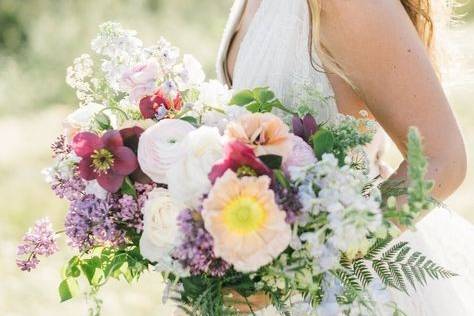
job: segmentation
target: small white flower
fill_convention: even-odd
[[[185,90],[199,85],[205,80],[205,74],[203,70],[202,66],[192,55],[186,54],[183,57],[183,63],[177,67],[176,72],[177,72],[181,90]]]

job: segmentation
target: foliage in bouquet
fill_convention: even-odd
[[[369,178],[364,146],[372,141],[374,122],[341,115],[335,121],[319,122],[309,112],[285,106],[269,88],[260,87],[235,93],[216,81],[207,81],[198,62],[189,55],[180,56],[178,50],[162,38],[156,46],[145,47],[133,31],[123,29],[119,24],[108,22],[101,26],[98,37],[91,43],[95,56],[83,55],[68,69],[67,82],[76,90],[81,107],[66,118],[64,132],[52,146],[55,164],[44,172],[55,194],[70,202],[63,229],[69,243],[78,253],[65,266],[59,290],[62,302],[79,294],[81,276],[88,284],[92,299],[110,278],[135,282],[146,270],[161,273],[167,285],[164,299],[171,298],[189,315],[233,315],[244,309],[254,314],[253,298],[263,296],[282,314],[300,315],[355,314],[377,314],[382,309],[398,310],[387,293],[388,286],[409,294],[408,286],[425,285],[428,278],[450,277],[454,275],[411,248],[407,243],[393,241],[397,236],[396,223],[412,228],[418,215],[433,206],[429,195],[432,185],[424,179],[427,165],[419,136],[414,128],[408,135],[409,180],[405,183],[377,185],[377,181]],[[18,250],[18,266],[27,272],[36,267],[41,256],[48,256],[57,251],[56,234],[45,218],[26,234]],[[396,196],[407,193],[408,203],[401,207],[396,206]],[[283,112],[292,117],[288,125],[277,115]],[[100,300],[95,298],[97,305],[92,313],[100,313]]]

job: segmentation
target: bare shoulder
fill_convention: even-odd
[[[329,30],[336,31],[342,37],[346,37],[353,38],[355,33],[359,38],[374,35],[383,34],[386,36],[393,33],[386,33],[395,31],[395,34],[399,34],[405,31],[413,31],[413,27],[400,1],[401,0],[321,0],[321,5],[322,11],[321,13],[322,23],[327,25]],[[330,33],[334,36],[335,31]]]

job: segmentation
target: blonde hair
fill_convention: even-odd
[[[427,48],[432,58],[433,63],[437,68],[437,55],[434,48],[434,14],[431,0],[400,0],[417,31],[421,39]],[[350,82],[340,66],[334,59],[324,45],[320,40],[320,19],[321,9],[320,0],[307,0],[310,11],[310,24],[309,49],[313,66],[316,70],[321,71],[321,65],[315,65],[313,58],[313,53],[317,54],[320,60],[324,65],[325,70],[338,75],[350,84]]]

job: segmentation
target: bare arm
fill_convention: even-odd
[[[358,90],[370,110],[405,156],[406,152],[406,137],[409,127],[417,126],[424,138],[425,151],[429,158],[430,163],[428,177],[437,183],[433,193],[437,199],[444,200],[457,189],[464,179],[466,171],[466,157],[464,145],[458,125],[429,58],[428,54],[399,0],[322,0],[321,40]],[[406,179],[406,162],[403,162],[392,177],[392,179]]]

